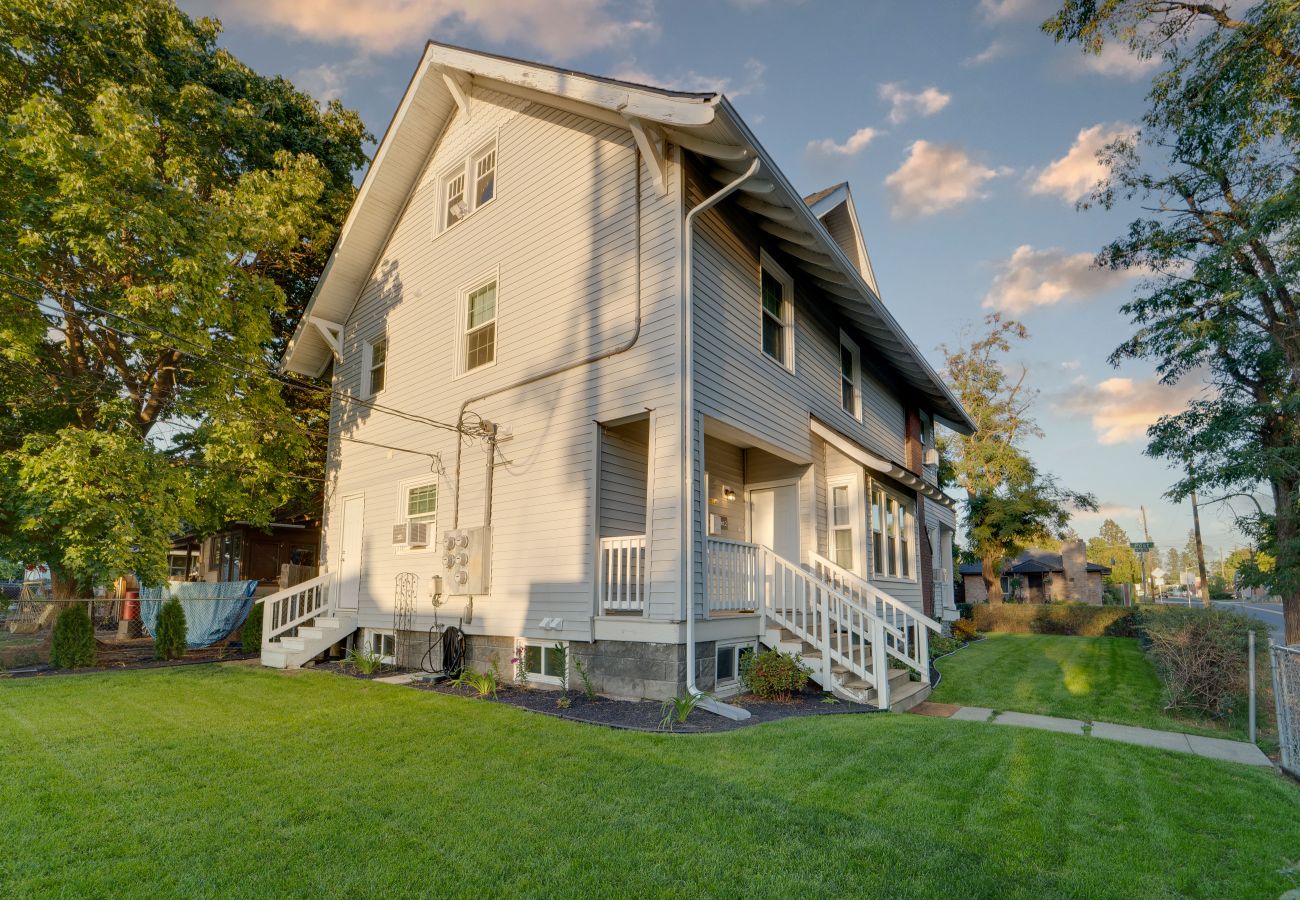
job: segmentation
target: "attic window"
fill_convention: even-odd
[[[459,223],[495,198],[496,190],[497,143],[495,138],[481,146],[473,153],[454,164],[442,177],[440,184],[441,205],[439,215],[438,232],[444,231]]]

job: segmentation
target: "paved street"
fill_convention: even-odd
[[[1216,607],[1242,612],[1252,617],[1264,622],[1270,626],[1273,641],[1280,644],[1284,643],[1283,634],[1283,615],[1281,603],[1247,603],[1232,601],[1213,601]]]

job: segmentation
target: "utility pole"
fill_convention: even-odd
[[[1211,607],[1210,593],[1200,526],[1198,502],[1196,491],[1193,489],[1190,494],[1193,515],[1194,531],[1194,538],[1197,556],[1198,567],[1201,584],[1201,594],[1202,604],[1206,609]],[[1194,482],[1194,469],[1189,459],[1189,472]]]
[[[1152,569],[1146,562],[1150,551],[1145,551],[1142,555],[1143,561],[1143,572],[1144,590],[1146,594],[1147,602],[1151,602],[1154,591],[1154,579],[1151,573]],[[1147,517],[1144,505],[1140,505],[1144,537],[1145,541],[1149,543],[1151,542],[1148,526]]]

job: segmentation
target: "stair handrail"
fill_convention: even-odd
[[[296,629],[312,619],[329,615],[334,611],[336,594],[335,590],[336,572],[323,574],[263,598],[263,637],[262,649],[268,649],[271,641],[296,633]]]
[[[886,642],[888,653],[918,673],[924,682],[929,683],[928,632],[942,633],[942,624],[894,597],[863,577],[816,553],[810,554],[817,577],[851,595],[856,591],[880,606],[870,610],[874,616],[884,621],[894,640]]]
[[[886,623],[848,593],[803,566],[782,557],[764,545],[760,549],[761,568],[760,577],[765,581],[771,576],[773,581],[762,590],[764,616],[821,651],[821,681],[824,686],[830,686],[832,664],[840,664],[877,691],[877,705],[886,708],[890,705],[886,634],[901,642],[904,634]],[[777,577],[789,580],[791,590],[799,595],[796,609],[783,596],[784,590],[776,587]]]

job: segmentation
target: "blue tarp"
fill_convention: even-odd
[[[230,582],[177,582],[158,588],[143,588],[141,592],[140,613],[143,624],[150,634],[154,634],[160,609],[164,598],[174,596],[180,600],[185,613],[187,628],[187,646],[192,649],[206,647],[220,640],[244,623],[253,605],[253,596],[259,582],[255,580]]]

